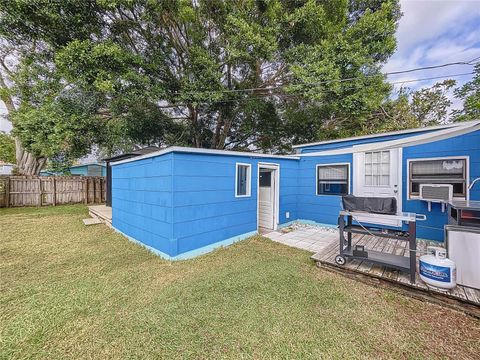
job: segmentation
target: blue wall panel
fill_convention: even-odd
[[[142,243],[172,256],[176,255],[177,247],[173,240],[173,218],[172,195],[173,182],[172,178],[173,154],[165,154],[164,156],[144,159],[132,162],[112,166],[112,224],[116,229]]]
[[[183,253],[227,239],[257,230],[257,190],[258,162],[279,164],[280,168],[280,223],[296,220],[297,202],[297,183],[298,161],[294,160],[273,158],[259,158],[244,156],[174,153],[173,188],[174,219],[173,236],[177,240],[179,253]],[[236,163],[246,163],[251,165],[251,195],[247,197],[235,198],[235,181]],[[286,219],[286,212],[290,212],[290,218]]]
[[[257,190],[258,162],[280,164],[280,223],[295,220],[297,216],[297,182],[298,160],[220,155],[209,155],[178,152],[112,166],[112,194],[113,226],[120,231],[137,240],[172,257],[228,239],[240,236],[257,230]],[[237,162],[251,164],[251,193],[249,197],[235,198],[235,176]],[[286,212],[290,212],[290,217],[286,219]]]
[[[338,214],[341,208],[341,196],[333,195],[316,195],[316,165],[322,165],[341,163],[346,163],[350,164],[350,193],[352,190],[352,154],[308,157],[302,157],[299,164],[298,185],[298,218],[304,220],[309,220],[326,224],[337,224]]]
[[[470,181],[480,176],[480,131],[476,131],[471,133],[435,142],[403,148],[403,161],[402,165],[403,177],[402,183],[403,189],[403,210],[409,212],[413,212],[427,215],[427,221],[419,221],[417,224],[417,237],[422,238],[443,241],[444,237],[444,226],[447,221],[447,214],[441,212],[441,204],[432,204],[432,211],[428,212],[428,206],[427,202],[419,200],[407,200],[408,194],[407,164],[409,159],[434,158],[457,156],[469,156],[469,163]],[[475,200],[480,200],[480,184],[477,183],[475,187],[470,191],[470,199]]]

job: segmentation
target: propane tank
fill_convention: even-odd
[[[446,257],[446,249],[438,247],[428,246],[427,251],[428,255],[424,255],[419,258],[419,266],[420,278],[428,285],[443,289],[453,289],[456,285],[456,268],[455,263]]]

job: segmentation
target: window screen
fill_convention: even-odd
[[[365,186],[388,186],[390,182],[390,151],[379,151],[377,152],[365,152]]]
[[[459,197],[465,197],[466,193],[466,159],[436,159],[434,160],[425,160],[411,161],[409,170],[410,192],[411,195],[419,195],[420,184],[449,184],[453,185],[453,195]]]
[[[237,164],[236,175],[236,196],[250,196],[250,165],[247,165]]]
[[[343,195],[348,194],[349,187],[348,184],[349,182],[348,165],[325,165],[317,166],[317,195]]]

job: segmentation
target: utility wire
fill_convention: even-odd
[[[281,89],[286,87],[303,86],[315,86],[333,83],[341,83],[356,80],[380,76],[384,76],[404,74],[419,71],[428,70],[453,66],[463,65],[472,66],[476,65],[475,61],[480,59],[479,57],[467,61],[463,61],[447,63],[437,65],[414,68],[406,70],[396,71],[383,73],[379,73],[371,75],[366,75],[362,77],[353,77],[341,79],[334,79],[321,81],[317,82],[309,83],[302,82],[293,84],[287,84],[275,86],[265,87],[260,87],[241,89],[219,90],[208,90],[201,93],[205,94],[232,93],[253,92],[260,91],[264,92],[268,91]],[[179,95],[181,93],[173,93]]]
[[[199,104],[203,104],[226,103],[244,101],[249,101],[253,99],[257,99],[267,97],[277,97],[284,98],[297,97],[302,95],[304,93],[270,93],[258,94],[258,93],[254,96],[234,99],[218,100],[204,101],[200,101]],[[388,83],[393,85],[400,84],[416,82],[442,79],[472,75],[476,73],[470,72],[468,73],[462,73],[431,77],[422,78],[399,81]],[[176,108],[185,107],[187,104],[176,104],[178,105],[162,106],[162,108]],[[336,92],[333,90],[327,90],[318,90],[317,93],[319,94]],[[353,90],[359,87],[349,87],[347,88],[342,88],[342,90]]]

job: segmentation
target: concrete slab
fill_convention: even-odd
[[[100,224],[103,222],[100,219],[96,218],[87,218],[82,220],[84,224],[84,225],[88,226],[93,225]]]
[[[334,242],[338,243],[338,234],[318,227],[313,226],[311,227],[304,227],[285,233],[278,231],[274,231],[262,235],[276,242],[289,246],[313,252],[318,252],[326,248]]]

